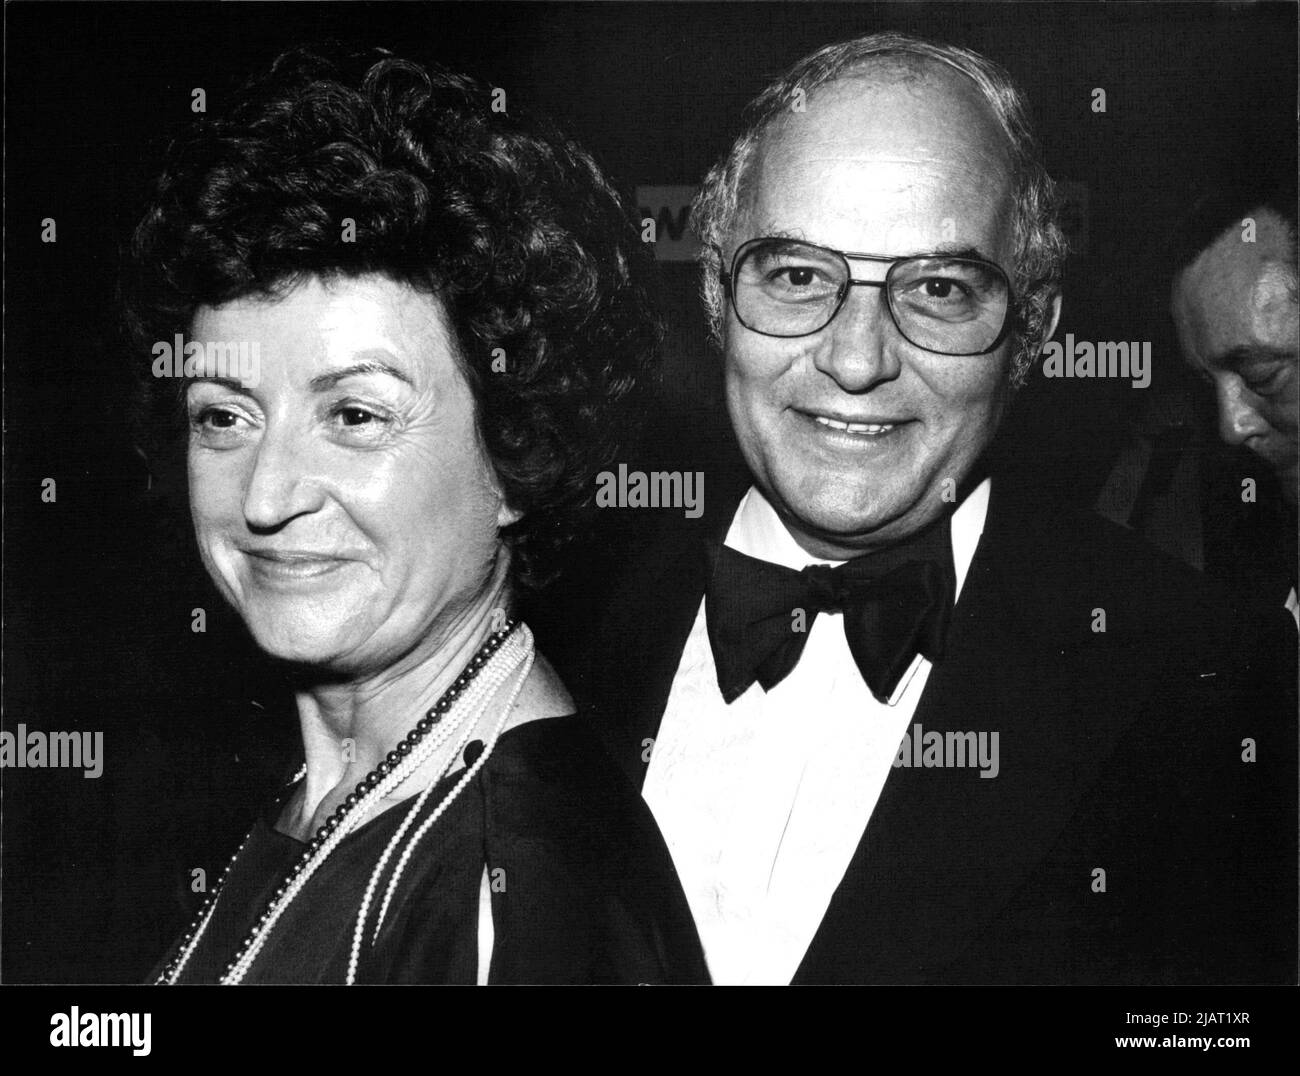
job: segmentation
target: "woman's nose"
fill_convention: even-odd
[[[258,530],[272,529],[281,526],[296,516],[316,510],[321,503],[321,487],[314,475],[313,458],[307,439],[291,430],[273,425],[266,431],[258,444],[244,493],[243,510],[247,525]]]
[[[882,287],[852,285],[841,309],[826,330],[826,337],[814,355],[814,363],[819,370],[833,378],[845,392],[863,393],[878,383],[898,377],[900,365],[894,343],[894,328]]]

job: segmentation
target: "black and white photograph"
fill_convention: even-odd
[[[1267,1051],[1293,1041],[1300,910],[1297,534],[1300,324],[1297,272],[1297,4],[1293,2],[44,2],[15,0],[5,10],[3,727],[0,731],[0,973],[13,1041],[52,1055],[191,1057],[236,1051],[223,1022],[426,1018],[454,986],[859,986],[869,1033],[924,1035],[953,1017],[1006,1031],[1008,1056],[1042,1050],[1017,1022],[1048,1007],[1067,1057]],[[718,1026],[732,1001],[706,990],[694,1018]],[[150,988],[261,985],[260,995]],[[321,992],[342,985],[416,991]]]

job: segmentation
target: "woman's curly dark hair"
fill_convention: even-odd
[[[199,122],[193,132],[173,143],[146,214],[133,235],[123,276],[124,313],[144,391],[143,447],[148,455],[176,445],[183,382],[146,377],[151,344],[187,330],[197,308],[253,295],[275,296],[305,278],[380,273],[439,298],[456,333],[461,366],[476,399],[478,428],[507,500],[524,517],[503,531],[517,584],[543,586],[589,512],[597,473],[611,462],[628,416],[630,394],[658,348],[663,330],[648,298],[650,260],[624,204],[589,155],[551,128],[493,108],[495,91],[469,77],[376,51],[341,58],[336,50],[298,49],[282,55],[266,74],[246,84],[224,117]],[[355,221],[355,242],[341,242],[345,217]]]

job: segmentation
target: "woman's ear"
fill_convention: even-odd
[[[499,528],[505,528],[517,522],[523,518],[524,513],[515,509],[508,504],[504,496],[499,494],[500,498],[497,518]]]
[[[482,478],[486,487],[485,492],[495,499],[497,503],[497,522],[499,530],[505,528],[517,522],[524,517],[525,513],[521,510],[517,510],[510,504],[508,494],[503,490],[500,476],[490,462],[485,461],[485,465]]]

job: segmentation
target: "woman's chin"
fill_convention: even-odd
[[[326,629],[317,630],[289,627],[283,624],[259,625],[250,623],[249,628],[258,647],[270,658],[285,663],[343,671],[348,663],[347,658],[354,648],[341,632]]]

